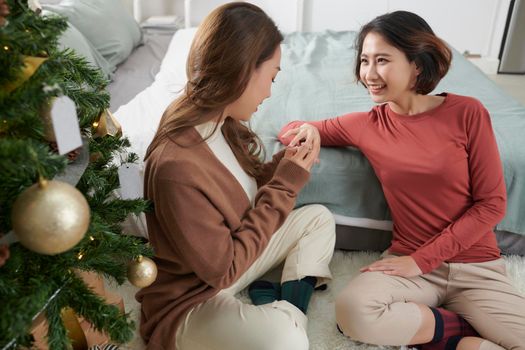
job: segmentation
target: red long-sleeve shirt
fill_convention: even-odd
[[[411,255],[424,273],[429,272],[444,262],[479,262],[493,260],[500,256],[493,228],[504,217],[506,205],[506,193],[501,161],[488,112],[477,99],[448,93],[440,106],[426,112],[409,116],[397,114],[386,104],[375,106],[370,112],[352,113],[332,119],[308,123],[318,127],[322,146],[354,146],[359,148],[370,162],[381,184],[392,214],[393,224],[393,237],[390,252],[405,255]],[[287,145],[292,139],[282,137],[285,131],[305,123],[296,121],[285,125],[278,138]]]

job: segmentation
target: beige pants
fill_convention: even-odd
[[[338,296],[336,302],[336,317],[339,325],[345,334],[352,338],[363,342],[381,345],[407,345],[419,329],[421,324],[421,315],[416,303],[434,307],[441,306],[458,314],[468,321],[486,341],[482,344],[481,349],[503,349],[521,350],[525,349],[525,298],[517,292],[507,277],[503,258],[493,261],[478,263],[445,263],[430,273],[412,278],[385,275],[381,272],[365,272],[356,276]]]
[[[306,330],[307,320],[305,315],[293,305],[285,301],[277,301],[270,304],[258,306],[242,303],[234,295],[270,270],[284,262],[281,282],[300,279],[309,276],[318,277],[318,285],[326,283],[332,277],[328,267],[334,250],[335,240],[335,223],[332,215],[325,207],[318,205],[309,205],[293,211],[282,226],[272,237],[264,252],[241,277],[236,283],[209,300],[193,308],[187,315],[177,330],[177,350],[307,350],[309,346]]]

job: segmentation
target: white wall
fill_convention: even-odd
[[[416,13],[424,18],[430,25],[436,33],[460,52],[468,51],[473,54],[479,54],[483,56],[498,57],[510,0],[447,0],[433,1],[411,0],[376,0],[372,1],[356,0],[304,0],[305,15],[304,30],[309,31],[316,31],[328,29],[341,30],[358,30],[360,26],[364,24],[378,15],[397,10],[406,10]]]
[[[136,19],[143,20],[151,16],[166,15],[171,15],[175,14],[182,17],[184,16],[184,0],[121,0],[129,11],[133,14],[134,3],[141,5],[135,7],[141,9],[140,13],[134,15],[139,15],[139,18],[135,17]]]
[[[309,31],[336,30],[358,30],[360,26],[377,16],[389,12],[401,9],[414,12],[424,17],[437,34],[462,53],[468,51],[472,54],[478,54],[488,59],[497,60],[504,30],[507,13],[511,0],[443,0],[437,1],[419,0],[252,0],[250,2],[260,5],[276,22],[283,32],[299,30]],[[229,2],[222,0],[122,0],[132,7],[133,1],[143,3],[142,19],[152,15],[173,14],[184,16],[185,3],[191,3],[191,16],[187,22],[191,26],[198,25],[199,21],[213,8],[222,3]]]

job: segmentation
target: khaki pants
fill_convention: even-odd
[[[243,303],[234,296],[252,282],[284,261],[284,265],[281,282],[300,279],[309,276],[318,277],[318,285],[326,283],[332,277],[328,266],[334,251],[335,239],[335,223],[332,215],[325,207],[318,205],[309,205],[293,211],[282,226],[272,237],[266,249],[236,283],[209,300],[194,307],[187,315],[177,330],[177,350],[245,350],[249,349],[264,350],[307,350],[309,346],[306,330],[307,320],[305,315],[293,305],[285,301],[277,301],[270,304],[258,306]]]
[[[506,275],[504,260],[498,259],[493,261],[478,263],[445,263],[430,273],[412,278],[385,275],[381,272],[364,272],[355,277],[339,295],[336,302],[336,316],[338,324],[345,334],[356,340],[379,345],[408,345],[420,327],[421,315],[416,303],[434,307],[441,306],[458,314],[468,321],[485,340],[480,349],[504,349],[521,350],[525,349],[525,298],[517,292]]]

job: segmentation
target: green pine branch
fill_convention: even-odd
[[[112,340],[118,343],[124,343],[129,342],[133,336],[134,321],[130,320],[129,314],[122,314],[117,305],[107,305],[103,299],[88,288],[80,278],[73,276],[70,284],[71,288],[67,290],[75,293],[63,293],[64,297],[67,298],[67,304],[72,306],[75,312],[79,315],[90,321],[90,322],[96,330],[106,332]]]
[[[46,128],[42,115],[55,96],[66,95],[75,102],[82,133],[88,137],[91,160],[77,186],[89,203],[91,211],[91,221],[87,232],[82,240],[70,250],[53,256],[37,254],[16,243],[10,245],[10,257],[0,269],[0,349],[9,344],[12,349],[31,344],[30,330],[34,316],[43,311],[49,324],[48,343],[51,349],[68,349],[70,345],[60,315],[62,308],[69,306],[116,342],[125,342],[131,339],[134,325],[128,314],[121,314],[117,307],[106,304],[103,298],[93,293],[75,273],[76,270],[97,272],[121,284],[125,281],[127,264],[138,255],[153,256],[153,250],[139,238],[122,234],[121,222],[130,214],[138,214],[149,209],[149,203],[143,200],[123,200],[114,195],[119,187],[118,168],[121,162],[136,162],[137,155],[125,152],[130,143],[126,138],[107,136],[94,139],[92,125],[109,105],[109,95],[106,90],[108,81],[101,72],[70,50],[60,50],[57,45],[58,39],[68,25],[63,17],[39,17],[28,8],[25,0],[7,0],[10,7],[9,24],[0,29],[0,153],[0,234],[11,231],[11,210],[14,202],[21,192],[36,182],[40,175],[49,179],[67,170],[68,158],[56,154],[44,137]],[[11,89],[6,87],[21,77],[25,56],[47,57],[47,59],[26,81]]]

